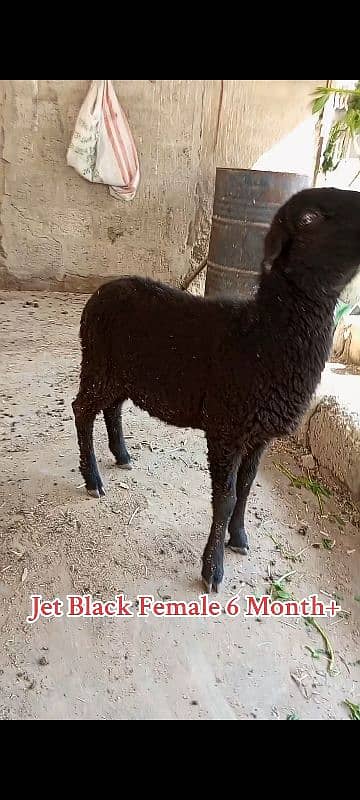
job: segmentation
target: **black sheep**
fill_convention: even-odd
[[[331,348],[334,309],[339,294],[354,276],[360,263],[360,193],[329,188],[304,190],[291,198],[277,213],[266,237],[259,289],[254,300],[243,302],[229,298],[218,299],[200,298],[149,280],[135,277],[124,277],[103,286],[87,301],[81,320],[82,367],[79,393],[73,404],[80,452],[80,469],[90,494],[97,497],[104,494],[93,446],[93,426],[96,415],[103,410],[108,434],[109,445],[118,465],[124,468],[131,466],[122,431],[121,406],[128,397],[141,409],[171,425],[201,429],[206,435],[212,487],[212,526],[203,556],[202,576],[207,590],[217,590],[222,581],[225,537],[228,529],[230,548],[245,555],[248,550],[248,540],[244,525],[245,507],[263,450],[270,441],[294,431],[318,384]]]

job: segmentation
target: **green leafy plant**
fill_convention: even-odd
[[[344,98],[344,107],[341,118],[334,122],[331,127],[326,145],[323,152],[321,169],[325,174],[336,170],[340,163],[346,156],[351,142],[355,142],[360,135],[360,81],[357,81],[354,89],[347,89],[335,87],[329,87],[322,86],[317,88],[313,95],[314,98],[312,108],[314,114],[323,112],[327,103],[336,96],[340,96]],[[360,174],[360,170],[354,178],[352,184]]]
[[[335,546],[335,540],[331,540],[329,537],[323,537],[322,541],[324,549],[332,551]]]
[[[306,645],[305,647],[311,654],[312,658],[316,660],[320,659],[320,658],[322,651],[318,650]]]
[[[360,705],[355,704],[349,701],[350,700],[345,700],[345,704],[348,708],[350,712],[351,719],[356,721],[360,721]]]
[[[289,592],[282,586],[282,580],[279,580],[272,583],[271,590],[271,600],[274,601],[278,600],[285,601],[291,600],[291,596]]]
[[[309,471],[308,472],[308,477],[294,475],[290,470],[280,463],[273,462],[276,469],[289,478],[291,485],[297,488],[305,488],[312,492],[317,497],[320,514],[323,515],[323,506],[322,497],[328,498],[332,495],[328,490],[317,481],[311,478]]]

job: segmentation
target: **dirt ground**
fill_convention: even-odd
[[[360,703],[360,563],[359,512],[325,474],[317,479],[333,491],[321,513],[316,496],[306,488],[297,488],[273,463],[283,465],[298,475],[304,472],[304,452],[289,441],[272,447],[264,459],[247,508],[252,551],[248,558],[227,552],[223,591],[212,598],[224,603],[235,594],[268,594],[277,579],[291,573],[279,586],[298,599],[317,593],[325,600],[335,596],[343,610],[334,620],[320,621],[336,653],[332,675],[322,634],[303,620],[229,618],[175,619],[50,619],[27,625],[31,593],[51,599],[76,592],[108,600],[122,592],[133,601],[138,594],[153,594],[156,599],[193,600],[203,592],[199,579],[202,553],[210,526],[210,490],[204,436],[199,432],[169,428],[128,405],[124,418],[125,434],[135,462],[133,472],[118,471],[109,453],[102,418],[96,422],[96,450],[108,493],[103,501],[90,500],[81,484],[71,402],[77,390],[79,360],[78,329],[84,298],[60,295],[0,293],[0,457],[0,719],[158,719],[227,720],[350,719],[344,700]]]

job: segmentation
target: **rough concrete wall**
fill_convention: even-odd
[[[310,119],[310,94],[320,81],[114,81],[116,91],[129,120],[138,149],[141,166],[141,185],[136,199],[129,205],[111,198],[106,187],[88,184],[66,165],[66,152],[78,112],[90,81],[38,80],[0,81],[0,286],[12,288],[39,288],[90,291],[103,280],[124,273],[146,274],[173,283],[206,254],[211,221],[212,199],[216,166],[251,167],[264,157],[267,169],[288,169],[289,157],[288,136],[298,129],[301,142],[291,157],[292,171],[312,172],[314,153],[314,127],[301,128],[304,119]]]

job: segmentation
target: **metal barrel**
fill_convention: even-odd
[[[216,172],[216,179],[211,232],[209,248],[205,294],[209,296],[220,295],[230,295],[245,299],[252,297],[257,292],[265,235],[277,210],[294,194],[310,186],[309,176],[294,174],[242,169],[218,168]]]

